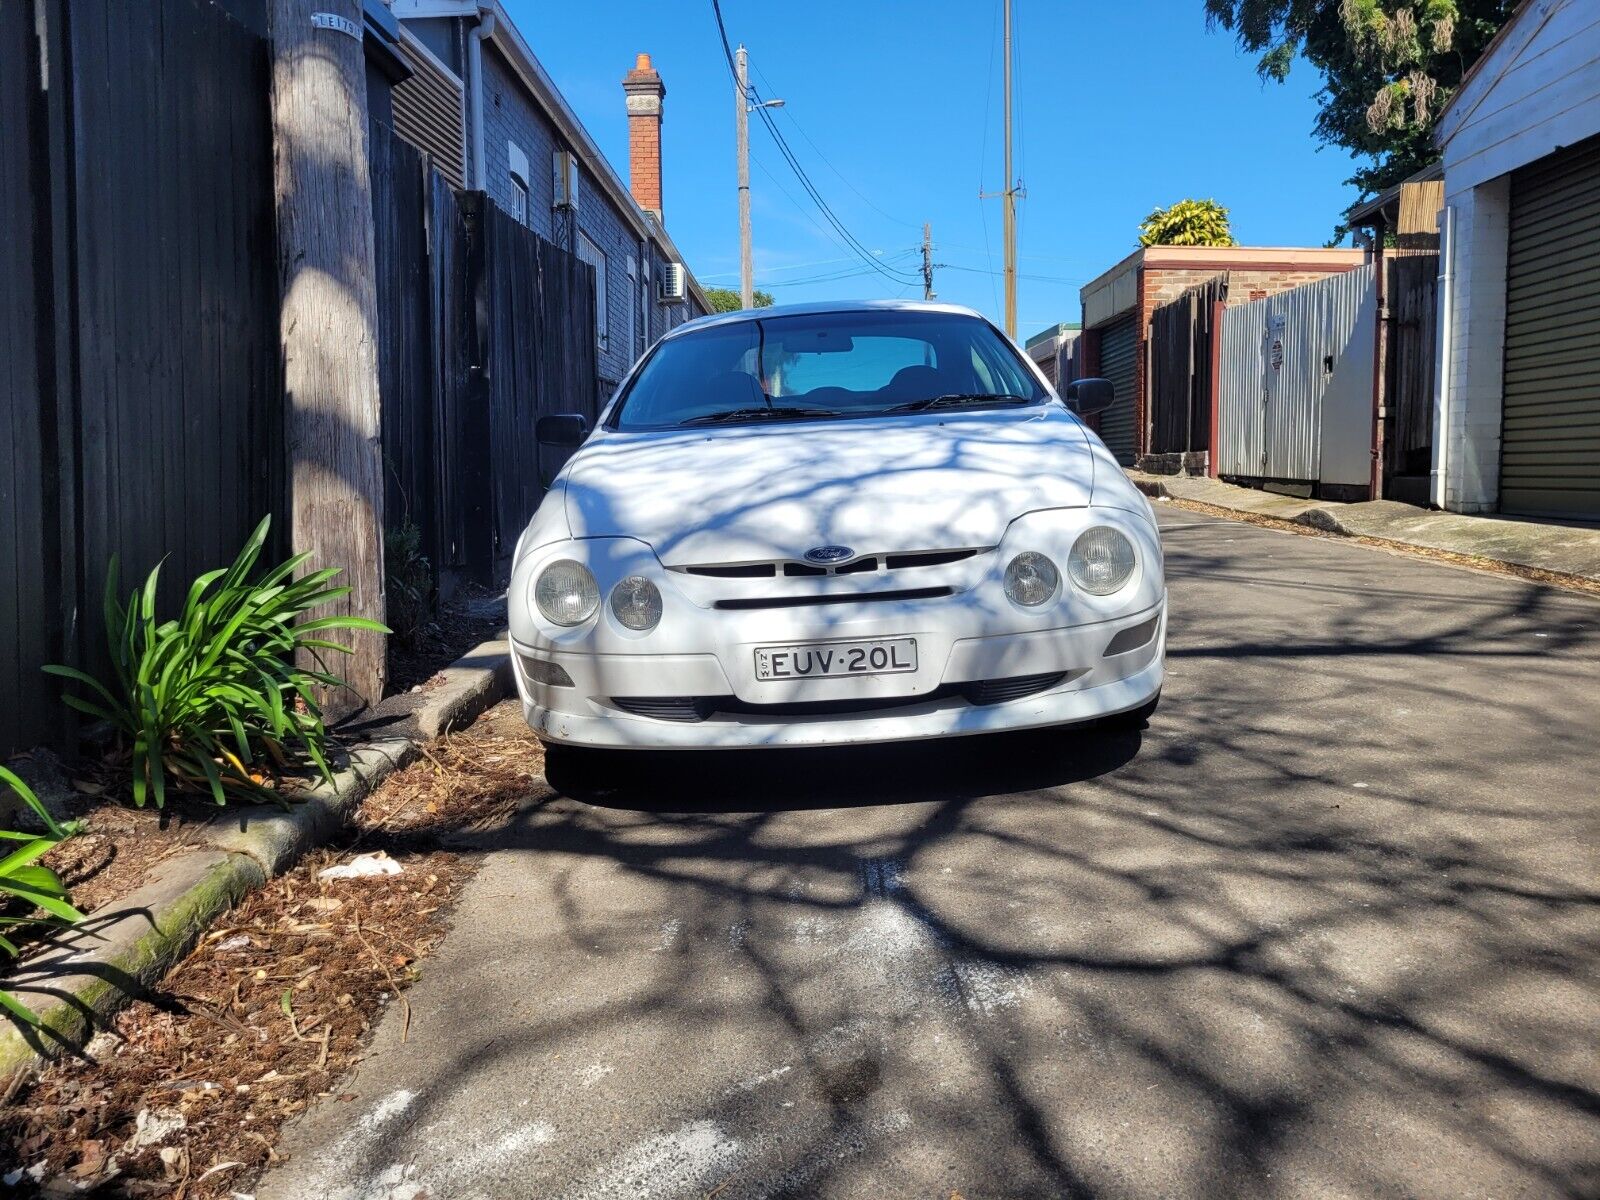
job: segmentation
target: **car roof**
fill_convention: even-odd
[[[709,315],[691,320],[674,328],[663,336],[672,337],[684,333],[713,327],[781,317],[895,311],[946,313],[985,320],[979,312],[967,307],[948,303],[913,300],[884,299],[880,300],[845,300],[771,306]]]

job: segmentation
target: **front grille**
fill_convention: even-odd
[[[942,565],[972,557],[979,552],[974,549],[898,554],[886,555],[886,568],[892,570]]]
[[[963,693],[969,702],[975,705],[992,705],[1019,699],[1055,686],[1066,679],[1067,672],[1049,673],[976,681],[963,686]]]
[[[723,610],[753,610],[863,603],[936,598],[953,594],[954,588],[943,586],[828,595],[784,596],[726,599],[716,601],[714,607]]]
[[[756,564],[687,566],[682,569],[685,573],[716,578],[753,578],[774,577],[776,573],[776,565],[771,563],[758,563]]]
[[[830,567],[798,561],[784,561],[736,564],[701,564],[671,568],[687,574],[716,578],[814,577],[872,572],[880,570],[892,571],[939,566],[964,560],[982,553],[981,549],[961,548],[937,550],[864,555],[843,564]]]
[[[835,569],[834,574],[841,575],[877,571],[878,561],[876,557],[866,557]]]

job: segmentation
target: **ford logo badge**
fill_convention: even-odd
[[[842,562],[853,557],[854,552],[851,548],[837,545],[815,547],[806,551],[803,556],[807,560],[814,563],[825,564]]]

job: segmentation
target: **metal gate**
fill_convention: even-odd
[[[1600,235],[1600,138],[1594,138],[1513,173],[1508,253],[1500,507],[1504,512],[1569,517],[1600,517]]]
[[[1138,341],[1136,318],[1130,315],[1107,326],[1101,332],[1099,355],[1099,375],[1112,382],[1115,392],[1114,404],[1100,416],[1099,432],[1102,439],[1119,462],[1126,467],[1134,464],[1136,453],[1136,368]]]
[[[1219,474],[1236,478],[1316,484],[1324,493],[1370,488],[1376,299],[1375,266],[1367,266],[1228,310],[1223,318],[1219,388]]]

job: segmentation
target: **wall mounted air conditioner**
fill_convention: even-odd
[[[686,298],[687,284],[687,274],[682,262],[666,262],[663,267],[660,277],[660,288],[659,301],[664,304],[682,303]]]
[[[579,175],[577,159],[573,152],[565,150],[556,150],[553,154],[553,192],[552,207],[556,209],[565,208],[577,209],[579,197]]]

